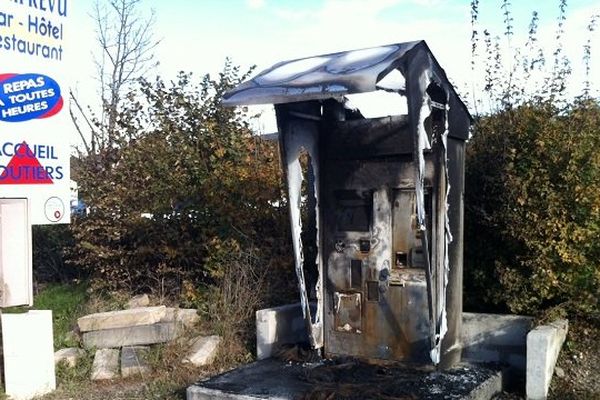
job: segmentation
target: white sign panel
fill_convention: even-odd
[[[69,133],[73,130],[66,102],[68,94],[67,65],[69,53],[66,45],[72,1],[66,0],[5,0],[0,2],[0,198],[29,198],[32,224],[70,223],[70,217],[70,156]]]
[[[0,307],[9,307],[25,305],[31,306],[33,302],[32,283],[32,249],[31,226],[29,222],[29,208],[27,199],[0,199]]]

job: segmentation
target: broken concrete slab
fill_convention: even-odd
[[[190,329],[200,321],[200,318],[198,314],[196,309],[189,309],[167,307],[165,315],[161,322],[176,322],[179,328]]]
[[[122,328],[145,325],[150,325],[159,322],[166,314],[166,306],[159,306],[157,307],[147,307],[116,311],[105,312],[87,315],[78,319],[78,325],[81,332],[86,332]]]
[[[149,306],[150,302],[150,300],[148,294],[142,294],[133,297],[126,303],[125,308],[130,309],[145,307]]]
[[[335,398],[334,394],[342,390],[351,390],[356,398],[378,398],[382,397],[407,398],[419,398],[433,400],[451,399],[460,400],[489,400],[502,390],[502,373],[496,369],[478,365],[461,365],[445,371],[429,371],[405,368],[398,366],[378,366],[361,363],[345,363],[325,362],[309,364],[289,363],[280,360],[268,359],[250,364],[191,386],[187,390],[187,400],[213,400],[217,399],[236,400],[254,400],[267,398],[281,400],[289,400],[301,398]],[[360,382],[365,385],[356,385]]]
[[[65,363],[69,367],[76,367],[77,361],[85,355],[85,350],[78,348],[65,348],[59,350],[54,353],[54,361],[57,366],[60,362]]]
[[[133,376],[142,376],[151,373],[152,369],[147,360],[149,350],[149,347],[141,346],[131,346],[129,347],[123,347],[121,353],[121,376],[125,378]]]
[[[538,326],[527,335],[527,359],[526,382],[526,395],[528,400],[545,400],[548,395],[549,386],[554,372],[554,368],[561,348],[566,338],[568,327],[568,320],[559,320],[547,325]]]
[[[117,378],[119,375],[119,349],[100,349],[96,351],[92,367],[91,378],[93,380],[108,380]]]
[[[190,363],[196,366],[202,366],[209,365],[215,359],[218,349],[218,347],[222,339],[220,336],[214,335],[210,336],[201,336],[190,341],[191,347],[187,355],[182,361],[184,363]]]
[[[174,322],[158,323],[150,325],[137,326],[124,328],[108,329],[83,333],[83,344],[85,348],[118,348],[127,346],[146,345],[169,342],[177,337],[178,331]]]

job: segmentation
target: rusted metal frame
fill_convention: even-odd
[[[276,105],[277,120],[280,134],[279,146],[282,164],[282,168],[288,189],[288,198],[296,274],[297,276],[304,322],[311,346],[316,349],[323,346],[322,268],[320,261],[320,242],[319,199],[319,179],[318,126],[315,120],[291,115],[288,105]],[[317,253],[316,258],[318,272],[316,292],[317,300],[317,310],[314,323],[311,312],[304,270],[304,257],[301,238],[302,229],[301,216],[301,186],[303,178],[299,157],[302,150],[306,150],[309,156],[314,179],[313,187],[315,198],[316,236]],[[316,113],[314,109],[314,102],[308,102],[295,106],[304,106]],[[299,114],[305,114],[303,109]],[[313,125],[310,129],[307,124]]]

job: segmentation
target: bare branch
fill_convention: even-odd
[[[117,139],[117,119],[119,107],[123,97],[123,92],[143,74],[155,66],[153,51],[160,42],[154,38],[153,30],[156,19],[155,11],[151,12],[149,16],[142,15],[138,10],[143,0],[105,0],[106,5],[102,6],[100,0],[96,0],[93,17],[97,28],[96,34],[99,45],[99,49],[95,57],[103,108],[102,118],[103,134],[107,140],[107,146],[114,146]]]

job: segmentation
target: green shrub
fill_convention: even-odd
[[[511,312],[532,313],[562,304],[575,311],[587,313],[600,311],[600,179],[600,107],[596,102],[588,100],[577,102],[565,111],[558,110],[549,102],[528,104],[479,119],[475,125],[473,138],[468,147],[466,186],[466,230],[465,245],[466,257],[465,300],[467,305],[475,307],[484,303],[507,307]]]
[[[34,279],[36,283],[66,283],[83,278],[82,271],[67,263],[65,255],[69,248],[74,245],[73,238],[68,225],[37,225],[32,227],[33,253],[33,269]]]
[[[119,147],[102,149],[99,153],[80,157],[76,166],[80,194],[90,211],[86,216],[75,218],[71,226],[75,243],[69,254],[70,261],[90,273],[94,288],[135,292],[152,292],[160,298],[177,298],[192,287],[214,283],[214,279],[205,266],[205,261],[218,251],[212,244],[215,240],[234,240],[249,248],[257,248],[264,257],[287,267],[292,261],[284,251],[289,248],[287,229],[287,210],[282,200],[281,179],[277,144],[259,139],[252,135],[243,111],[221,106],[223,93],[241,80],[237,69],[228,63],[216,81],[207,76],[197,85],[189,74],[181,74],[176,82],[166,83],[160,78],[153,82],[141,81],[139,90],[128,97],[119,113]]]

